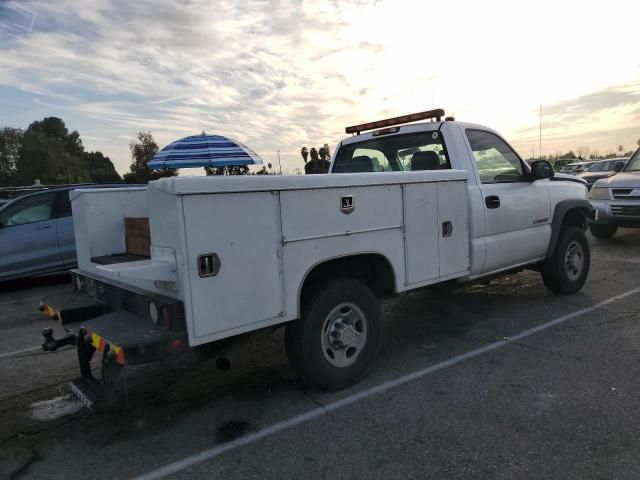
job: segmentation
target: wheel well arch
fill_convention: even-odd
[[[310,267],[305,274],[299,287],[297,308],[299,316],[305,303],[308,299],[314,288],[328,279],[340,276],[352,278],[361,281],[370,288],[379,296],[396,293],[396,283],[395,272],[391,263],[385,255],[371,252],[347,255],[323,260]]]
[[[557,203],[555,207],[551,227],[552,231],[546,258],[549,258],[554,252],[560,237],[560,233],[565,226],[576,226],[585,229],[587,228],[592,209],[591,205],[587,199],[569,199]]]

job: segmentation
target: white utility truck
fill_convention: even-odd
[[[82,376],[72,384],[76,393],[90,404],[102,384],[111,384],[122,367],[162,358],[193,347],[269,327],[284,325],[286,350],[292,364],[304,380],[325,389],[340,389],[360,380],[372,366],[383,342],[380,297],[447,282],[459,284],[526,269],[540,271],[546,287],[559,294],[575,293],[584,285],[590,266],[590,249],[584,234],[591,212],[584,181],[554,175],[550,164],[542,160],[529,167],[497,132],[483,126],[457,122],[440,109],[351,127],[345,131],[354,134],[337,145],[329,175],[274,176],[180,177],[159,179],[140,189],[76,190],[71,194],[79,265],[72,273],[75,292],[65,299],[43,300],[43,310],[64,322],[80,320],[82,326],[66,338],[55,340],[48,330],[43,348],[51,350],[69,342],[77,345]],[[128,247],[134,236],[124,225],[136,219],[148,222],[148,254],[132,254]],[[102,381],[93,379],[90,362],[96,350],[102,352]]]

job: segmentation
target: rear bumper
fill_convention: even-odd
[[[181,352],[187,345],[187,332],[174,332],[155,325],[150,325],[148,320],[122,310],[105,314],[82,323],[80,334],[86,344],[90,345],[97,351],[113,355],[116,362],[121,365],[136,365],[162,359],[173,354]]]
[[[41,301],[41,310],[49,317],[56,320],[63,325],[73,323],[79,322],[96,317],[105,313],[106,309],[104,302],[93,299],[84,294],[76,292],[69,292],[69,293],[50,298],[45,297]]]
[[[62,346],[72,344],[76,345],[81,378],[72,382],[72,391],[88,406],[111,392],[123,366],[149,363],[181,352],[188,346],[188,335],[185,327],[182,303],[178,300],[153,294],[149,297],[143,292],[133,292],[116,285],[81,276],[73,271],[75,291],[51,300],[44,299],[40,309],[48,316],[55,318],[65,326],[68,336],[61,339],[54,339],[52,329],[48,328],[42,332],[45,338],[42,348],[47,351],[53,351]],[[93,377],[92,362],[96,352],[101,352],[100,366],[101,376],[100,380]],[[149,315],[149,305],[153,301],[161,314],[153,323]],[[73,330],[68,328],[70,323],[75,323]]]

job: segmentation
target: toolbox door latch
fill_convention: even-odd
[[[209,277],[218,275],[221,267],[221,262],[217,254],[213,253],[209,253],[198,256],[197,264],[198,262],[198,273],[200,277]]]

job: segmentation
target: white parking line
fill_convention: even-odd
[[[138,480],[160,479],[219,456],[224,453],[258,441],[264,438],[305,423],[328,414],[334,411],[408,383],[449,367],[454,366],[468,360],[501,348],[509,344],[566,322],[572,319],[591,312],[611,303],[634,294],[640,292],[640,286],[631,290],[598,303],[536,326],[500,341],[494,342],[446,360],[361,391],[348,396],[341,399],[284,420],[227,443],[204,450],[198,453],[151,471],[136,478]]]
[[[32,352],[38,350],[42,349],[41,348],[40,346],[35,346],[37,347],[33,347],[25,349],[15,351],[2,354],[0,354],[0,359],[10,357],[24,353]]]

